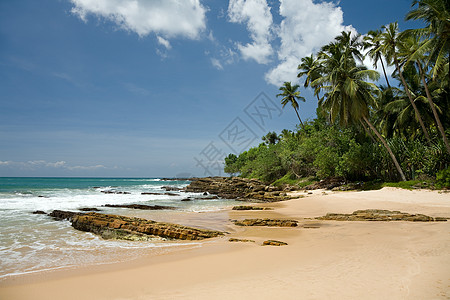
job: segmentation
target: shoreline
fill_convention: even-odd
[[[256,206],[275,208],[273,210],[251,211],[224,211],[228,218],[221,217],[222,225],[230,233],[224,237],[200,242],[200,247],[147,256],[131,261],[102,265],[81,267],[74,270],[60,270],[37,274],[26,275],[0,281],[0,298],[11,299],[47,299],[51,290],[62,299],[76,299],[83,297],[102,299],[215,299],[268,297],[326,299],[338,295],[346,299],[377,299],[384,297],[391,299],[448,299],[450,295],[450,271],[446,268],[450,263],[450,222],[435,222],[429,223],[397,221],[393,222],[355,222],[321,221],[309,218],[322,216],[329,212],[348,213],[361,209],[388,209],[411,213],[421,213],[436,217],[450,217],[450,195],[426,190],[404,190],[384,187],[381,191],[333,192],[317,190],[307,197],[272,203],[252,204]],[[299,219],[299,226],[294,228],[252,227],[237,227],[226,219],[265,218]],[[264,240],[272,239],[287,242],[287,246],[260,246]],[[205,218],[204,225],[220,221],[209,212],[196,215]],[[256,243],[228,242],[228,238],[251,239]],[[193,217],[180,214],[179,219]],[[298,197],[306,194],[301,192],[295,192]]]

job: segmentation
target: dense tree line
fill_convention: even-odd
[[[343,32],[330,43],[323,46],[318,53],[301,59],[298,68],[298,76],[304,80],[304,87],[312,89],[318,102],[317,118],[307,122],[301,122],[299,101],[306,101],[300,94],[299,86],[286,81],[280,89],[281,104],[284,108],[288,103],[293,107],[300,123],[296,131],[284,130],[280,135],[272,132],[263,137],[263,143],[238,155],[230,154],[225,160],[225,172],[272,182],[282,177],[293,178],[314,177],[320,179],[328,177],[343,177],[349,180],[375,180],[394,181],[426,178],[445,177],[450,163],[449,127],[450,123],[449,83],[450,15],[450,2],[443,0],[414,0],[411,11],[406,16],[406,20],[420,20],[425,24],[425,28],[411,29],[400,32],[396,22],[369,32],[364,36]],[[376,85],[380,77],[378,71],[370,70],[362,64],[365,56],[370,57],[375,68],[380,64],[387,85]],[[388,65],[395,68],[390,81],[386,69]]]

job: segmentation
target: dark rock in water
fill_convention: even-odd
[[[147,192],[142,192],[141,195],[161,195],[161,193]]]
[[[114,191],[101,191],[102,193],[107,194],[131,194],[130,192]]]
[[[242,220],[234,220],[232,221],[235,225],[240,226],[261,226],[280,227],[295,227],[298,225],[298,221],[294,220],[274,219],[246,219]]]
[[[399,211],[395,211],[372,209],[365,210],[360,210],[356,211],[351,214],[344,214],[328,213],[326,216],[315,218],[321,220],[350,221],[402,221],[425,222],[442,221],[446,221],[446,218],[435,218],[421,214],[414,214],[404,213]]]
[[[152,205],[132,204],[117,205],[113,204],[106,204],[104,205],[105,207],[122,208],[138,209],[145,210],[173,210],[177,208],[175,207],[168,206]]]
[[[44,215],[45,214],[46,216],[47,213],[43,211],[39,210],[35,210],[37,211],[32,212],[32,214],[40,214]]]
[[[204,192],[203,195],[203,196],[207,196],[208,194],[208,192]]]
[[[133,235],[137,239],[141,239],[144,237],[149,237],[156,236],[170,239],[193,240],[198,240],[220,236],[224,234],[223,232],[200,229],[180,225],[176,224],[157,222],[150,220],[114,215],[108,215],[94,212],[75,216],[72,221],[72,226],[76,229],[83,231],[91,232],[100,235],[105,238],[126,239],[133,239]]]
[[[80,211],[102,211],[97,208],[93,207],[94,208],[85,207],[83,208],[79,208]]]
[[[47,198],[45,196],[39,195],[38,198]]]
[[[272,208],[264,207],[260,207],[248,206],[242,205],[240,206],[235,206],[231,209],[234,210],[272,210]]]
[[[182,188],[174,186],[164,186],[160,188],[163,189],[167,191],[181,191],[182,189]]]
[[[184,199],[180,200],[185,202],[188,201],[192,201],[192,199],[188,198],[184,198],[186,199]]]
[[[264,241],[262,245],[264,246],[267,245],[276,246],[280,246],[289,245],[286,243],[281,241],[271,240],[266,240],[268,241]]]
[[[71,221],[74,217],[78,215],[82,215],[84,213],[81,213],[69,211],[54,210],[48,215],[54,218],[56,220],[67,220]]]
[[[167,192],[162,195],[173,196],[179,196],[179,194]]]
[[[280,187],[273,186],[269,185],[269,186],[256,179],[249,179],[237,177],[210,177],[206,178],[199,178],[193,179],[189,186],[185,188],[186,192],[193,192],[213,194],[224,199],[238,199],[244,201],[249,201],[270,202],[281,201],[291,199],[286,193],[282,192]]]

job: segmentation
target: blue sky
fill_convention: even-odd
[[[0,176],[70,176],[169,177],[180,175],[204,176],[218,173],[220,158],[229,153],[242,151],[248,146],[258,144],[265,132],[296,128],[297,121],[295,113],[287,107],[282,111],[276,95],[282,82],[296,80],[296,67],[300,58],[314,52],[344,29],[364,34],[369,30],[394,21],[399,21],[401,30],[413,26],[402,21],[411,4],[410,0],[370,1],[344,0],[339,2],[302,0],[232,0],[228,1],[210,0],[104,0],[2,0],[0,8]],[[308,100],[300,106],[302,119],[314,118],[317,104],[310,92],[302,89],[301,93]]]

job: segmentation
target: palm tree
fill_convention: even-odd
[[[300,71],[297,76],[299,78],[303,76],[306,76],[304,87],[306,88],[310,86],[314,88],[315,89],[314,93],[319,101],[320,101],[319,95],[320,87],[312,86],[311,83],[315,80],[321,77],[321,70],[320,72],[321,67],[320,63],[317,58],[315,58],[312,54],[309,56],[305,57],[301,59],[301,64],[299,64],[297,69],[300,70]]]
[[[296,90],[299,88],[299,85],[292,85],[291,82],[284,82],[283,86],[278,89],[283,92],[281,93],[276,95],[277,97],[282,96],[281,105],[282,103],[283,109],[290,102],[295,111],[302,127],[303,129],[304,127],[298,112],[299,106],[299,105],[297,101],[298,100],[305,102],[305,98],[301,96],[299,91]]]
[[[426,28],[410,30],[417,35],[430,37],[430,39],[425,42],[422,47],[430,51],[429,62],[433,62],[434,66],[432,69],[432,78],[435,79],[438,73],[443,69],[445,64],[447,64],[449,59],[450,39],[450,2],[447,0],[414,0],[412,6],[418,6],[409,12],[406,17],[406,20],[416,20],[420,19],[426,23]]]
[[[431,95],[429,89],[427,82],[425,78],[425,73],[424,69],[425,65],[426,57],[422,52],[424,48],[423,49],[423,45],[428,41],[420,41],[418,35],[407,35],[403,37],[403,42],[399,48],[399,54],[405,57],[407,63],[410,62],[414,62],[417,68],[424,87],[426,96],[438,128],[440,133],[442,137],[448,153],[450,154],[450,145],[446,135],[445,130],[442,124],[437,111]]]
[[[380,37],[382,32],[379,30],[372,30],[368,32],[368,33],[364,38],[364,49],[369,49],[367,53],[371,59],[373,63],[373,66],[376,70],[378,61],[380,60],[386,82],[389,88],[391,88],[386,72],[382,56],[382,52],[381,50],[382,46],[380,42]]]
[[[320,56],[322,57],[324,66],[324,75],[320,78],[316,80],[318,84],[323,84],[322,89],[326,91],[323,100],[319,104],[330,113],[330,117],[333,122],[338,118],[341,125],[364,121],[381,141],[391,157],[403,181],[407,179],[406,178],[396,158],[388,144],[378,131],[369,120],[369,106],[376,106],[376,97],[380,94],[379,90],[375,84],[366,80],[377,81],[380,75],[375,71],[369,70],[363,66],[357,66],[353,52],[348,50],[351,46],[350,41],[345,37],[336,43],[332,43],[323,47]]]
[[[428,142],[431,146],[431,139],[426,128],[424,124],[421,116],[417,108],[409,91],[409,88],[403,76],[402,72],[398,58],[397,51],[398,46],[401,42],[399,38],[398,28],[398,24],[399,23],[395,22],[383,27],[384,31],[380,37],[380,41],[382,45],[382,51],[384,55],[389,61],[393,61],[397,70],[399,76],[406,92],[409,100],[411,104],[414,109],[416,117]]]

